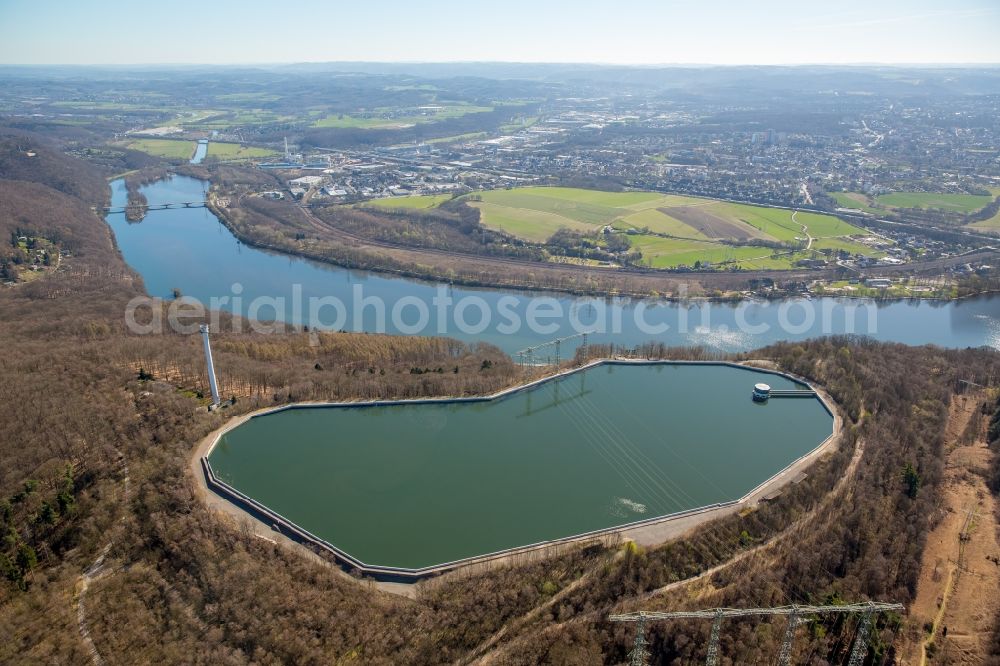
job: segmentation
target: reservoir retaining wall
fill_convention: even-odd
[[[208,459],[216,445],[229,430],[244,423],[244,418],[218,432],[200,460],[207,487],[230,502],[289,538],[331,559],[347,571],[358,573],[381,581],[410,583],[470,565],[483,564],[519,555],[532,553],[576,542],[583,542],[643,527],[693,517],[743,505],[805,461],[815,456],[839,434],[840,417],[822,392],[817,391],[813,394],[834,421],[832,433],[813,449],[793,461],[738,499],[726,501],[593,531],[488,553],[417,569],[366,564],[329,542],[313,534],[218,478]],[[300,403],[265,409],[250,415],[248,419],[293,409],[305,409],[322,407],[359,408],[379,406],[482,402],[499,399],[544,383],[602,365],[692,365],[727,366],[781,377],[816,391],[806,380],[784,372],[724,361],[681,361],[614,358],[602,359],[487,396],[323,403]]]

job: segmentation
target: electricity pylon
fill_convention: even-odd
[[[549,347],[554,347],[555,353],[555,365],[558,366],[561,362],[561,343],[568,341],[582,336],[582,347],[585,359],[588,342],[588,332],[583,332],[570,335],[562,338],[558,338],[523,349],[516,352],[520,363],[523,367],[526,357],[528,365],[533,365],[536,352]],[[547,364],[551,364],[551,357],[547,357]]]
[[[642,611],[635,613],[611,614],[609,620],[615,622],[634,622],[638,624],[634,646],[630,656],[630,666],[645,666],[648,654],[645,633],[646,622],[652,620],[691,619],[712,619],[712,625],[706,659],[707,666],[715,666],[718,662],[721,627],[723,619],[736,617],[784,615],[789,617],[779,657],[779,665],[790,664],[792,643],[797,625],[805,621],[802,616],[817,614],[862,614],[849,662],[849,666],[861,666],[867,653],[868,636],[875,615],[883,612],[904,610],[903,604],[893,603],[866,602],[856,604],[819,606],[789,606],[770,608],[752,608],[742,609],[720,608],[697,611],[658,612]]]
[[[637,631],[633,649],[629,654],[630,658],[629,666],[645,666],[650,652],[646,649],[647,643],[645,636],[645,624],[646,620],[644,615],[641,612],[637,625]]]
[[[786,630],[784,635],[780,653],[779,652],[778,666],[789,666],[791,662],[792,645],[797,627],[806,621],[797,613],[789,614]]]

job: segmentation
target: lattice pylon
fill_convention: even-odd
[[[715,616],[711,629],[709,642],[706,661],[706,666],[717,666],[718,662],[719,644],[723,616],[721,612]]]
[[[640,611],[631,613],[611,614],[608,619],[613,622],[641,622],[686,619],[712,620],[706,663],[710,666],[717,666],[719,657],[719,642],[722,621],[727,618],[783,615],[796,618],[800,623],[803,616],[834,614],[861,616],[849,663],[853,666],[861,666],[867,654],[868,637],[876,613],[901,612],[906,609],[900,603],[867,601],[862,603],[825,605],[796,605],[766,608],[719,608],[700,610],[686,610],[665,612],[653,611]],[[794,634],[794,625],[786,633],[785,639],[789,653],[781,658],[790,659],[790,648]],[[645,642],[643,634],[641,644],[644,648]]]
[[[849,666],[861,666],[867,656],[868,642],[867,638],[871,627],[872,619],[872,613],[864,613],[860,622],[855,640],[850,657]]]
[[[794,614],[789,616],[788,621],[781,648],[778,661],[778,666],[789,666],[791,662],[792,646],[797,627],[806,621],[798,615]]]
[[[637,625],[637,629],[633,649],[630,653],[630,666],[646,666],[649,653],[646,647],[648,644],[645,637],[645,625],[646,621],[644,616],[640,615]]]

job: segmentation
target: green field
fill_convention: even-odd
[[[999,212],[986,220],[974,223],[968,226],[968,228],[995,233],[1000,233],[1000,212]]]
[[[877,196],[875,208],[869,202],[869,198],[865,194],[854,192],[829,192],[841,207],[857,209],[876,215],[884,214],[886,210],[911,208],[928,209],[937,209],[956,214],[968,214],[984,207],[1000,194],[1000,188],[994,188],[992,196],[981,195],[903,192]],[[1000,229],[1000,217],[996,216],[988,220],[969,225],[972,228],[987,230]]]
[[[276,152],[269,149],[242,145],[234,143],[224,143],[212,141],[208,144],[207,158],[215,157],[220,160],[235,160],[268,157],[276,154]]]
[[[298,119],[292,115],[280,115],[271,111],[258,109],[253,109],[215,115],[200,122],[184,124],[194,125],[200,128],[211,129],[221,129],[236,126],[256,125],[283,122],[292,122]]]
[[[847,295],[855,297],[872,298],[880,297],[907,298],[937,298],[944,299],[957,298],[957,287],[953,284],[946,282],[928,285],[922,280],[904,278],[893,281],[892,286],[887,288],[876,288],[868,287],[860,282],[851,283],[847,280],[832,281],[814,285],[812,291],[818,295]]]
[[[969,213],[980,209],[991,203],[993,197],[985,195],[899,192],[891,194],[883,195],[877,197],[878,204],[890,208],[905,208],[940,209],[948,212],[963,213]]]
[[[176,124],[185,125],[196,125],[217,117],[225,115],[225,112],[212,110],[200,110],[181,113],[172,121],[165,122],[168,125]]]
[[[417,209],[426,209],[433,208],[452,198],[451,194],[435,195],[405,196],[371,200],[364,203],[365,206],[370,206],[396,209],[400,208]]]
[[[327,116],[312,123],[314,127],[351,129],[400,129],[411,126],[416,123],[403,118],[358,117],[346,115],[339,115],[335,116]]]
[[[617,221],[614,226],[626,230],[630,228],[641,229],[647,228],[652,232],[685,238],[701,240],[709,240],[709,237],[700,231],[655,209],[646,209],[626,216]]]
[[[792,268],[800,260],[822,256],[821,250],[844,250],[854,254],[880,257],[885,254],[863,244],[844,238],[821,239],[814,242],[812,251],[800,251],[792,252],[752,246],[735,246],[709,241],[703,242],[644,235],[631,236],[633,246],[641,252],[645,261],[654,268],[676,268],[682,266],[693,267],[697,261],[707,264],[733,266],[745,269],[768,269],[783,270]]]
[[[553,213],[523,208],[504,206],[500,204],[472,202],[471,205],[480,209],[484,226],[502,231],[527,240],[540,243],[544,242],[560,229],[565,228],[576,231],[587,232],[594,230],[594,225],[582,222]]]
[[[852,192],[829,192],[828,194],[843,208],[855,209],[878,215],[885,212],[877,208],[872,207],[869,203],[868,197],[862,193]]]
[[[805,240],[806,236],[803,226],[808,225],[808,233],[814,237],[823,237],[865,234],[864,231],[832,216],[801,212],[795,214],[791,211],[780,209],[773,209],[740,204],[723,204],[722,209],[763,234],[769,239],[789,242]]]
[[[423,142],[427,144],[450,143],[470,141],[476,139],[487,137],[487,132],[474,132],[471,133],[426,139]]]
[[[648,192],[611,192],[555,187],[527,187],[478,193],[482,201],[469,202],[482,210],[484,224],[535,241],[544,240],[561,227],[585,231],[609,224],[623,231],[633,228],[693,240],[749,240],[792,241],[804,238],[803,224],[814,238],[821,238],[868,234],[864,230],[829,215],[776,209],[697,198]]]
[[[494,107],[455,104],[453,105],[439,105],[397,117],[387,117],[390,111],[386,110],[378,111],[369,116],[361,116],[344,114],[328,115],[314,122],[313,127],[330,128],[361,129],[400,129],[423,123],[432,123],[469,114],[494,111]]]
[[[516,121],[507,124],[501,125],[499,129],[501,133],[513,133],[530,127],[537,123],[539,118],[535,116],[524,117],[520,122]]]
[[[167,139],[140,139],[128,143],[127,147],[160,157],[171,159],[190,159],[195,152],[196,142],[189,140]],[[241,145],[234,143],[213,142],[209,142],[207,157],[214,157],[220,160],[235,160],[266,157],[277,153],[268,149]]]
[[[137,112],[162,113],[164,108],[158,108],[149,104],[128,103],[112,101],[57,101],[52,103],[52,106],[61,107],[70,109],[90,111],[122,111]]]
[[[634,247],[640,251],[651,267],[658,268],[674,268],[685,265],[694,266],[696,262],[715,264],[740,260],[748,260],[761,257],[768,257],[772,251],[767,248],[751,247],[736,247],[705,241],[693,241],[653,236],[633,236],[631,239]]]
[[[609,225],[619,231],[628,232],[632,245],[642,253],[644,261],[656,268],[693,266],[696,262],[733,265],[749,268],[790,268],[798,260],[812,257],[814,252],[779,250],[750,244],[754,241],[805,243],[807,234],[813,237],[813,250],[845,250],[854,254],[877,256],[878,252],[850,238],[869,235],[865,230],[830,215],[770,208],[693,197],[646,192],[613,192],[560,187],[524,187],[475,193],[466,201],[480,210],[482,225],[534,242],[545,243],[559,228],[591,233]],[[425,197],[415,197],[414,208],[437,205]],[[406,206],[406,198],[391,200],[395,206]]]
[[[127,147],[131,149],[138,150],[152,155],[169,159],[190,159],[194,154],[196,147],[196,142],[189,140],[157,139],[139,139],[128,143]]]
[[[242,93],[236,93],[224,94],[216,96],[216,100],[231,102],[253,102],[257,101],[272,102],[281,99],[280,95],[262,92],[246,92]]]
[[[978,222],[968,225],[968,228],[991,233],[1000,233],[1000,211],[986,220]],[[992,194],[993,197],[1000,197],[1000,187],[990,187],[989,190]]]

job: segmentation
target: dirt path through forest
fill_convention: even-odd
[[[953,397],[946,432],[946,463],[940,521],[928,536],[922,559],[916,598],[909,611],[907,628],[901,640],[900,663],[905,665],[942,664],[984,664],[987,646],[1000,603],[1000,549],[995,500],[986,486],[985,475],[992,455],[985,442],[986,417],[978,410],[986,395],[979,391]]]

